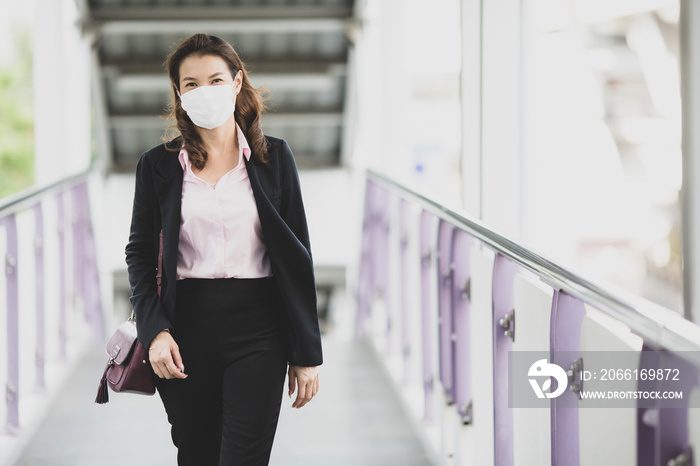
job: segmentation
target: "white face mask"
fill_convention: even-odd
[[[181,103],[182,107],[187,113],[189,117],[196,126],[207,129],[213,129],[223,125],[233,114],[235,109],[233,101],[233,90],[234,84],[228,85],[216,85],[202,86],[181,95]]]

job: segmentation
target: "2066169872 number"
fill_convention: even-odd
[[[660,368],[658,369],[602,369],[600,380],[608,381],[623,380],[666,380],[679,381],[679,369],[664,369]]]

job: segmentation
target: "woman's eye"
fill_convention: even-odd
[[[187,87],[191,87],[195,86],[195,83],[191,82],[188,83],[184,86]]]
[[[213,83],[223,82],[223,79],[219,78],[214,78],[216,79],[212,80],[212,84]]]

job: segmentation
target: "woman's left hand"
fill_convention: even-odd
[[[289,390],[288,395],[291,397],[294,392],[298,385],[297,397],[292,406],[294,408],[300,408],[307,404],[317,393],[319,389],[319,375],[316,366],[309,367],[290,365],[288,370],[289,386]]]

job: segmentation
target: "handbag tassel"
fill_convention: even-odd
[[[109,399],[108,387],[107,376],[108,370],[112,367],[113,363],[110,359],[107,365],[104,372],[98,388],[97,397],[96,395],[95,403],[104,404],[108,403]]]

